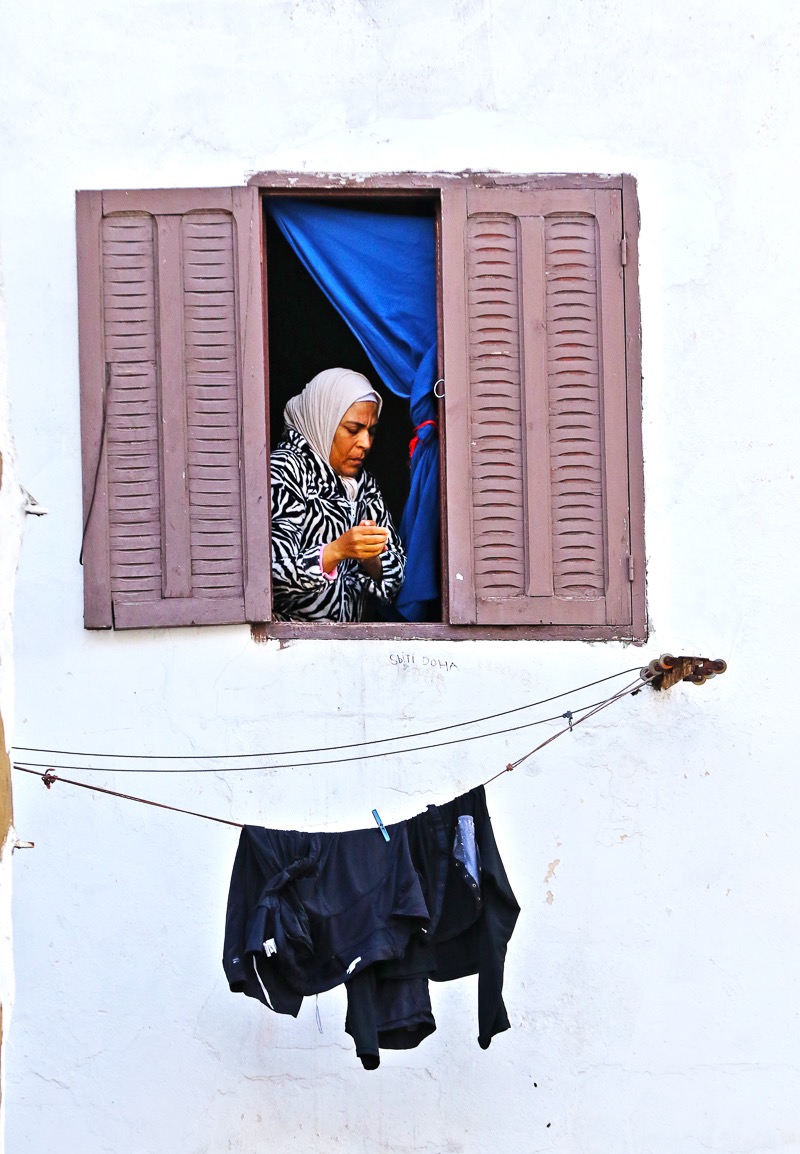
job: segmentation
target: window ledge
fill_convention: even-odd
[[[552,625],[526,626],[492,626],[409,623],[370,623],[272,622],[251,624],[251,634],[254,640],[260,642],[271,640],[356,640],[411,641],[415,640],[442,641],[499,640],[511,641],[524,640],[556,640],[621,641],[642,644],[648,639],[646,629],[638,630],[631,625],[617,626],[556,626]]]

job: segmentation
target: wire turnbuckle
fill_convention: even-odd
[[[658,658],[654,659],[640,671],[642,680],[657,690],[666,690],[682,680],[697,685],[701,685],[711,678],[726,671],[727,663],[721,659],[713,659],[697,656],[663,654]]]

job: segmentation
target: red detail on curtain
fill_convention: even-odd
[[[419,437],[416,434],[423,428],[427,426],[432,426],[437,427],[437,422],[434,420],[427,420],[415,427],[413,436],[409,443],[409,459],[412,458],[415,450],[419,441]]]

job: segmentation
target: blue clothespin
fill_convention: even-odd
[[[390,836],[377,810],[378,809],[373,809],[372,814],[386,842],[390,842]]]

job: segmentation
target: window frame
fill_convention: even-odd
[[[443,247],[446,242],[458,243],[452,232],[463,226],[467,185],[542,191],[609,189],[621,193],[623,240],[623,305],[625,329],[628,499],[631,583],[631,621],[629,625],[525,624],[490,625],[450,623],[447,495],[446,402],[439,400],[440,458],[442,621],[433,623],[392,622],[266,622],[250,625],[255,640],[362,639],[401,641],[424,640],[621,640],[643,643],[647,638],[644,531],[644,489],[641,423],[641,343],[638,262],[639,213],[635,179],[632,175],[564,174],[510,174],[466,171],[455,174],[407,172],[369,175],[267,171],[251,175],[247,186],[258,188],[261,198],[271,195],[324,198],[373,198],[380,196],[438,199],[436,218],[437,278],[438,377],[446,379],[447,350],[466,337],[446,330],[444,320],[445,271],[443,267]],[[265,359],[265,387],[268,395],[268,302],[263,235],[262,256]]]
[[[554,639],[645,641],[647,636],[638,271],[638,203],[633,176],[521,175],[467,171],[459,173],[348,174],[263,172],[234,188],[79,192],[77,196],[78,268],[85,547],[84,599],[86,628],[120,628],[249,622],[256,640],[349,639],[415,640]],[[268,498],[269,395],[268,296],[264,199],[271,195],[345,201],[423,199],[436,206],[438,377],[449,381],[439,402],[442,607],[441,622],[278,622],[261,618],[271,612]],[[198,396],[216,370],[213,352],[180,352],[176,343],[185,324],[196,330],[206,292],[229,296],[230,360],[224,387],[238,391],[239,482],[217,482],[219,462],[195,447],[196,492],[213,494],[192,507],[232,506],[222,493],[240,493],[242,516],[234,549],[243,555],[243,587],[204,574],[229,573],[206,540],[199,541],[197,586],[221,600],[196,599],[187,523],[178,492],[189,491],[185,411],[193,385],[193,430],[219,424],[216,394]],[[112,395],[116,404],[149,405],[159,424],[137,425],[139,408],[122,424],[122,455],[140,454],[157,444],[148,492],[161,485],[161,512],[129,548],[161,552],[161,598],[144,598],[138,580],[142,554],[123,555],[118,544],[121,523],[141,524],[140,503],[116,522],[117,537],[110,557],[109,453]],[[140,215],[148,218],[159,266],[142,263],[136,250],[118,248],[116,224]],[[125,294],[149,295],[149,353],[140,352],[138,305],[115,306]],[[549,473],[541,451],[524,456],[520,429],[541,429],[548,420]],[[134,499],[141,479],[116,459],[117,496]],[[134,398],[115,382],[129,361],[138,364],[127,376],[156,375]],[[208,230],[227,229],[225,273],[219,244],[196,249],[194,237]],[[538,541],[529,529],[552,524],[553,582],[546,583],[551,536]],[[622,624],[567,624],[581,600],[588,601],[585,618]],[[544,387],[526,364],[543,365],[548,356]],[[512,285],[507,314],[492,303]],[[607,373],[604,332],[615,334]],[[529,350],[541,344],[546,332],[547,348],[530,361]],[[543,264],[545,236],[554,254]],[[199,342],[214,351],[222,338]],[[106,221],[112,233],[106,265]],[[128,345],[115,340],[122,324]],[[506,230],[506,254],[496,240]],[[184,216],[190,231],[178,238]],[[459,454],[448,478],[448,458]],[[116,564],[117,593],[109,579]],[[533,290],[533,312],[524,306]]]

